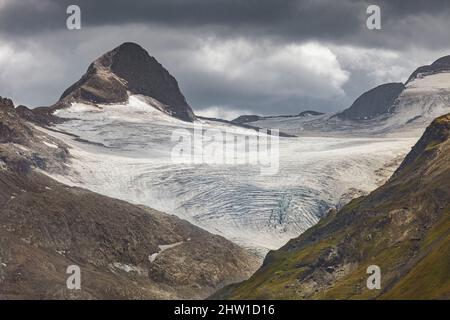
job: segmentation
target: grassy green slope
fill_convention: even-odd
[[[338,212],[332,212],[315,226],[280,249],[269,253],[262,267],[247,281],[226,288],[215,294],[213,298],[246,299],[420,299],[450,298],[450,115],[435,119],[393,176],[387,183],[367,196],[355,199]],[[370,290],[366,288],[367,267],[374,264],[381,268],[382,290]]]

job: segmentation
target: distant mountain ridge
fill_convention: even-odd
[[[240,117],[234,120],[244,124],[248,123],[263,128],[275,128],[288,134],[299,136],[313,136],[317,135],[338,136],[345,136],[354,135],[370,137],[376,136],[419,137],[427,126],[436,118],[450,112],[450,56],[446,56],[438,59],[430,65],[417,68],[406,83],[389,83],[378,86],[360,95],[349,108],[339,112],[310,117],[261,117],[252,115]]]
[[[407,85],[416,79],[443,72],[450,71],[450,55],[439,58],[431,64],[419,67],[411,74],[405,84],[401,83],[388,83],[380,85],[364,93],[356,99],[350,107],[337,114],[337,117],[342,119],[359,121],[360,120],[369,120],[381,115],[389,114],[395,106],[397,99],[407,87]]]
[[[307,111],[303,111],[296,115],[279,115],[269,116],[247,115],[243,115],[236,118],[231,121],[232,122],[237,124],[241,124],[258,121],[259,120],[278,118],[284,118],[299,117],[314,116],[323,115],[324,113],[311,110],[305,110]]]

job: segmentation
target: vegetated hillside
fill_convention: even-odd
[[[297,238],[290,241],[280,249],[269,253],[262,266],[248,281],[227,287],[212,297],[235,299],[444,299],[450,299],[450,114],[437,119],[432,123],[395,173],[387,183],[367,196],[355,199],[338,212],[331,212],[316,225]],[[381,290],[369,290],[366,286],[368,265],[378,265],[381,269]]]
[[[47,135],[28,124],[19,117],[10,99],[0,99],[0,299],[117,299],[133,299],[150,298],[161,299],[184,298],[202,298],[226,284],[245,279],[257,268],[257,260],[241,248],[220,236],[213,235],[178,218],[152,209],[103,196],[80,188],[70,187],[57,182],[40,171],[63,173],[71,157],[68,148],[60,141]],[[78,265],[81,269],[81,290],[67,290],[66,281],[69,276],[66,272],[68,265]]]

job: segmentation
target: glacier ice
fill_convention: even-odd
[[[374,189],[380,181],[378,169],[394,159],[401,159],[415,142],[417,137],[400,138],[372,137],[312,137],[280,138],[279,170],[276,175],[268,176],[261,175],[258,166],[252,165],[173,164],[170,158],[172,144],[171,133],[178,128],[192,130],[193,124],[175,119],[159,111],[152,105],[157,102],[130,95],[129,103],[121,105],[92,106],[76,103],[69,108],[58,110],[57,115],[68,120],[54,126],[57,131],[41,129],[67,143],[72,149],[71,175],[53,175],[57,180],[70,185],[80,186],[105,195],[148,206],[183,218],[209,231],[223,236],[262,255],[268,250],[278,248],[316,223],[327,209],[337,204],[342,196],[352,189],[368,192]],[[204,127],[222,130],[234,128],[229,124],[208,120],[199,120]],[[255,134],[253,130],[235,127],[237,134]]]

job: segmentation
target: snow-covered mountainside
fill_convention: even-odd
[[[179,120],[159,111],[157,107],[158,101],[134,94],[126,104],[92,106],[82,103],[74,103],[71,107],[56,111],[55,115],[68,120],[52,127],[54,131],[46,130],[69,145],[72,157],[72,173],[68,175],[52,175],[58,180],[67,184],[81,186],[102,194],[159,209],[179,216],[207,230],[224,236],[244,246],[262,253],[269,249],[277,248],[315,224],[327,209],[354,195],[371,191],[389,175],[416,140],[408,138],[327,138],[321,137],[279,138],[279,171],[274,175],[261,175],[260,165],[174,163],[170,155],[175,143],[170,139],[174,130],[184,129],[191,133],[195,125],[202,124],[204,129],[233,130],[234,134],[249,136],[259,134],[252,130],[214,121],[200,120],[191,123]]]
[[[400,128],[404,127],[424,129],[427,125],[431,123],[431,120],[450,112],[450,70],[426,75],[420,75],[419,77],[409,81],[406,85],[406,89],[402,92],[397,100],[392,107],[391,116],[385,121],[384,128]]]

